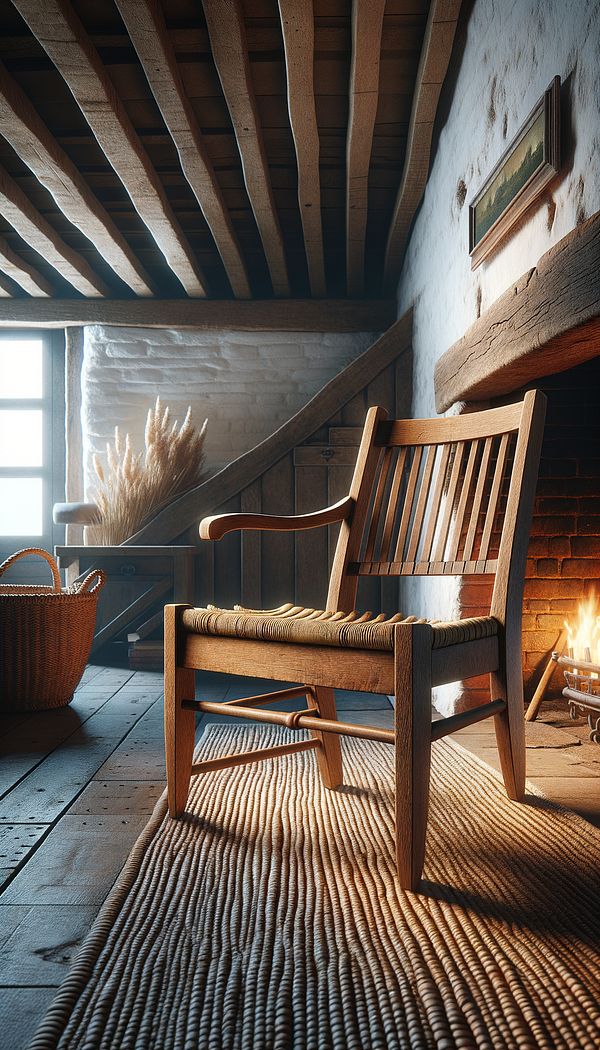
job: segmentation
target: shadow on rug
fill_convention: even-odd
[[[392,748],[355,739],[343,740],[346,787],[334,792],[321,788],[313,752],[209,774],[195,780],[187,814],[181,821],[168,820],[161,800],[30,1048],[193,1050],[244,1048],[291,1050],[429,1048],[518,1048],[522,1050],[593,1050],[599,1046],[600,948],[598,941],[600,832],[575,815],[533,795],[524,806],[509,802],[497,774],[452,741],[441,741],[433,747],[432,794],[423,894],[399,891],[394,878]],[[285,730],[213,725],[202,739],[201,758],[285,741]]]

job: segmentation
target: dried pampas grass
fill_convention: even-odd
[[[192,425],[190,407],[181,426],[177,421],[170,425],[169,407],[163,408],[158,397],[155,406],[149,410],[145,430],[145,452],[133,453],[128,433],[123,441],[116,426],[113,446],[107,442],[106,463],[104,467],[98,456],[94,455],[94,468],[99,481],[95,494],[101,521],[85,530],[88,544],[117,545],[136,533],[158,511],[179,496],[200,483],[204,477],[204,441],[207,419],[199,431]]]

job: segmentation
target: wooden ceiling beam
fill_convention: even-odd
[[[85,235],[121,280],[139,296],[149,296],[153,294],[150,280],[111,218],[89,188],[75,166],[48,130],[21,88],[0,63],[0,132],[22,160],[50,193],[65,217]]]
[[[406,153],[402,178],[388,235],[384,268],[384,285],[390,295],[394,292],[398,283],[411,224],[423,194],[428,176],[434,120],[443,83],[449,64],[462,0],[432,0],[425,33],[414,92]]]
[[[30,295],[48,297],[53,294],[53,289],[50,283],[33,267],[28,264],[15,252],[10,247],[4,238],[0,236],[0,270],[14,281]]]
[[[365,260],[365,244],[368,208],[368,185],[372,143],[379,96],[379,80],[381,41],[385,0],[354,0],[352,10],[352,56],[349,97],[349,113],[346,149],[346,262],[348,295],[355,297],[364,294]]]
[[[0,273],[0,298],[11,298],[13,295],[12,287],[10,282],[5,280],[3,276]]]
[[[240,0],[202,0],[215,63],[231,118],[240,155],[246,188],[263,245],[275,296],[289,296],[290,292],[283,238],[277,214],[250,69],[243,11]]]
[[[315,104],[313,68],[314,58],[314,21],[312,0],[278,0],[286,60],[288,110],[296,154],[298,177],[298,200],[303,231],[311,294],[321,298],[326,292],[322,227],[319,160],[320,146]]]
[[[190,297],[206,296],[206,290],[193,252],[168,201],[166,193],[153,167],[98,55],[77,15],[67,0],[13,0],[15,6],[64,79],[109,162],[119,177],[141,219],[147,227],[168,264]]]
[[[239,298],[250,298],[252,294],[246,268],[231,220],[192,106],[185,90],[173,48],[158,0],[115,0],[167,128],[177,149],[182,169],[209,226],[235,296]]]
[[[68,246],[54,229],[34,206],[12,177],[0,165],[0,212],[4,218],[31,247],[68,282],[83,295],[93,297],[109,295],[109,290],[102,280],[97,276],[84,258],[76,251]]]
[[[189,328],[203,330],[350,332],[354,331],[377,332],[385,330],[396,320],[396,300],[355,300],[341,299],[307,300],[281,299],[257,300],[205,300],[179,299],[175,300],[57,299],[13,299],[0,302],[0,326],[59,327],[94,323],[153,328]]]

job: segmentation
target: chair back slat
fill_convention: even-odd
[[[414,516],[408,542],[406,561],[410,563],[415,561],[418,547],[421,536],[430,490],[436,456],[436,450],[435,446],[429,446],[427,450],[426,459]]]
[[[453,461],[448,488],[445,494],[445,505],[441,517],[441,521],[438,526],[432,560],[437,569],[432,571],[443,572],[444,554],[446,547],[457,490],[465,443],[460,442],[452,446]]]
[[[491,455],[493,437],[487,437],[484,443],[481,461],[479,468],[477,481],[463,553],[466,565],[471,562],[477,528],[483,497],[484,488],[488,473],[488,468]]]
[[[390,490],[389,502],[386,511],[381,544],[381,557],[383,561],[390,561],[393,533],[397,515],[397,511],[407,455],[407,447],[399,447]]]
[[[442,445],[438,458],[437,474],[430,507],[428,509],[428,522],[421,548],[419,563],[429,563],[435,539],[435,532],[443,491],[443,487],[446,478],[450,456],[450,445]],[[421,568],[418,573],[422,574]],[[437,448],[433,445],[435,449],[437,454]]]
[[[393,560],[397,561],[401,560],[413,511],[413,507],[421,465],[423,450],[423,446],[419,446],[414,449],[410,471],[406,488],[406,494],[400,522],[394,558]]]
[[[455,519],[450,537],[447,555],[449,563],[452,564],[456,561],[460,542],[464,527],[469,495],[471,488],[475,464],[481,448],[480,438],[471,442],[468,455],[467,462]]]
[[[385,451],[377,483],[373,505],[371,511],[371,519],[364,556],[364,561],[370,561],[373,557],[377,534],[382,526],[383,519],[382,510],[382,505],[392,459],[395,450],[389,446]]]
[[[487,559],[492,531],[498,507],[498,501],[503,481],[508,445],[509,434],[502,434],[494,471],[492,485],[488,501],[486,516],[479,551],[478,563],[483,565]]]

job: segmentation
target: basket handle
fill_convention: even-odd
[[[106,581],[106,573],[101,569],[92,569],[86,576],[78,587],[77,591],[79,594],[84,593],[93,593],[103,587]],[[92,581],[96,581],[92,586]]]
[[[0,566],[0,577],[14,563],[22,557],[32,555],[37,555],[45,559],[51,568],[53,579],[55,593],[60,593],[62,587],[60,575],[56,562],[52,556],[46,551],[40,548],[27,548],[16,552],[7,558]]]

